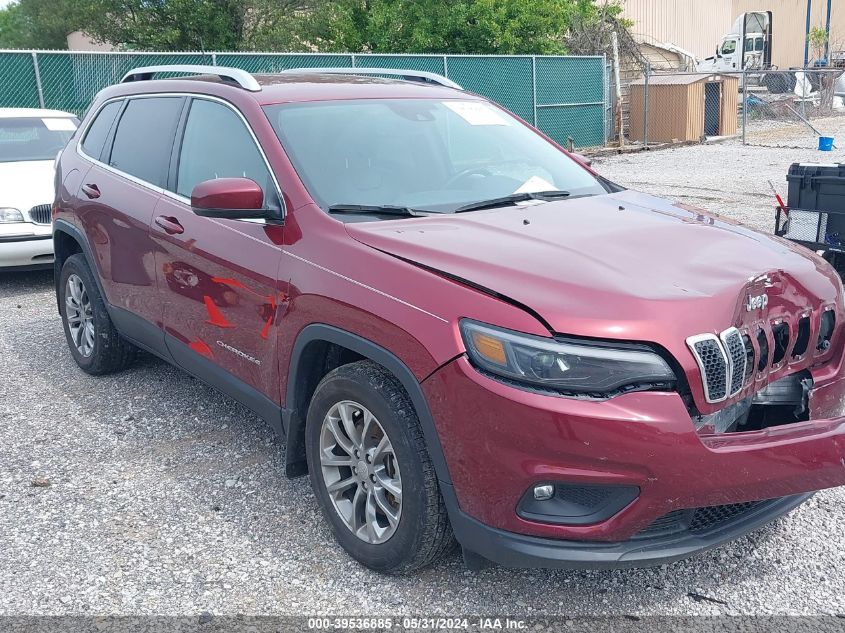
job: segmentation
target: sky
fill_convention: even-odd
[[[0,0],[0,8],[4,8],[13,2],[15,0]]]

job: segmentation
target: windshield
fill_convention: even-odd
[[[268,106],[264,108],[283,146],[313,198],[324,209],[339,205],[392,206],[448,213],[472,203],[518,194],[565,190],[571,197],[608,193],[601,181],[541,136],[499,108],[482,101],[412,99],[338,101]]]
[[[78,126],[78,119],[72,118],[44,117],[46,118],[14,118],[0,119],[0,162],[51,160],[64,148]]]

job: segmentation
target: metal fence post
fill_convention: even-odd
[[[747,69],[743,69],[742,78],[742,121],[742,145],[746,145],[747,121],[748,100],[747,90],[748,82]]]
[[[602,54],[602,71],[603,75],[602,79],[603,83],[603,110],[604,140],[603,145],[607,147],[609,138],[609,102],[610,98],[609,89],[609,75],[606,54]]]
[[[801,113],[802,117],[807,118],[806,107],[807,96],[808,92],[807,90],[807,86],[809,82],[807,71],[807,67],[806,62],[803,71],[803,79],[801,83]],[[812,87],[810,87],[810,91],[812,91]]]
[[[533,126],[537,128],[538,120],[537,95],[537,84],[536,61],[536,56],[532,56],[532,96],[533,118]]]
[[[352,68],[356,68],[356,56],[355,54],[351,54],[351,66]]]
[[[45,108],[45,102],[40,72],[39,65],[36,52],[31,52],[32,58],[39,103],[39,107],[43,109]]]
[[[643,144],[644,148],[648,148],[649,120],[649,85],[651,69],[650,62],[646,61],[646,65],[644,81],[643,106],[644,117],[643,126]]]
[[[444,75],[447,79],[449,77],[448,70],[448,57],[447,55],[443,55],[443,59]]]
[[[213,66],[217,66],[217,61],[216,52],[212,52],[211,55],[212,60],[212,64]]]

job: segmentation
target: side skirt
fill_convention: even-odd
[[[167,348],[170,352],[175,364],[206,384],[239,402],[253,411],[268,423],[278,435],[284,437],[284,428],[282,422],[282,409],[278,404],[256,389],[192,350],[186,345],[170,334],[164,334],[164,340]]]

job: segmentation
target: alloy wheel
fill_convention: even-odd
[[[74,273],[68,277],[66,285],[66,317],[72,341],[80,354],[84,357],[90,356],[93,351],[95,339],[95,330],[92,304],[84,283],[80,276]]]
[[[322,477],[333,506],[348,529],[360,539],[371,544],[383,543],[393,536],[401,519],[402,489],[399,466],[391,443],[381,424],[367,408],[353,401],[342,401],[334,405],[325,416],[320,435],[320,463]]]

